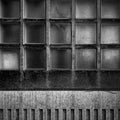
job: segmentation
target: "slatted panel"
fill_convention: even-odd
[[[70,112],[70,111],[66,109],[62,109],[62,114],[60,114],[60,110],[58,108],[58,113],[55,113],[53,117],[53,114],[51,113],[51,109],[44,114],[42,112],[42,114],[38,116],[35,114],[29,111],[29,109],[25,109],[27,110],[24,109],[24,117],[23,116],[22,120],[47,120],[45,119],[50,120],[85,120],[83,119],[89,120],[97,120],[101,118],[98,118],[98,115],[96,115],[95,111],[91,110],[90,109],[88,114],[88,109],[85,109],[84,113],[85,112],[84,114],[83,112],[81,116],[81,113],[74,115],[76,114],[70,113],[70,116],[68,116],[68,112]],[[114,111],[114,109],[109,110],[103,109],[102,110],[102,115],[101,113],[102,119],[103,120],[119,120],[120,118],[119,111],[119,109],[117,113],[113,114],[111,111],[111,110]],[[0,120],[18,120],[20,119],[18,114],[14,113],[15,114],[11,113],[14,111],[12,108],[11,112],[7,113],[9,112],[5,113],[5,112],[0,113]],[[34,111],[37,109],[31,109],[31,111],[35,110]],[[3,117],[7,115],[8,115],[7,117]],[[92,118],[92,116],[94,116],[93,119]],[[114,117],[117,116],[117,118]],[[38,112],[37,114],[39,114]]]
[[[1,91],[0,94],[0,120],[119,120],[120,118],[120,107],[119,100],[120,92],[114,91],[108,91],[110,92],[104,91],[89,91],[91,92],[83,91],[13,91]]]

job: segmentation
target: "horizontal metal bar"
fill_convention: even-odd
[[[54,19],[49,19],[50,22],[71,22],[72,20],[72,18],[66,19],[67,18],[63,19],[62,18],[60,19],[56,19],[58,18]]]
[[[76,69],[73,71],[78,72],[97,72],[98,71],[97,67],[96,69]]]
[[[82,45],[84,44],[80,45],[81,44],[77,45],[76,43],[75,48],[80,49],[82,48],[93,49],[91,48],[96,49],[97,47],[97,45],[95,44],[86,44]]]
[[[55,49],[72,49],[72,46],[71,45],[67,46],[68,45],[60,46],[57,45],[53,46],[55,45],[50,45],[50,48]]]
[[[47,44],[43,43],[23,43],[24,46],[45,46]]]
[[[9,23],[7,24],[14,23],[12,24],[16,23],[20,23],[21,20],[19,19],[0,19],[0,22],[3,23]]]
[[[33,71],[46,71],[46,69],[44,68],[26,68],[22,71],[24,72],[29,71],[35,72]]]
[[[106,48],[104,49],[111,48],[120,48],[120,44],[101,44],[101,46],[100,44],[101,48]]]
[[[120,19],[101,19],[102,23],[120,23]]]
[[[105,69],[101,68],[101,72],[105,72],[103,71],[107,72],[105,71],[110,72],[120,72],[120,69]]]
[[[31,19],[26,18],[24,19],[23,20],[23,21],[28,22],[46,22],[46,19],[33,19],[35,18]]]
[[[97,21],[97,19],[75,19],[75,22],[80,23],[96,23]]]
[[[15,48],[19,49],[20,48],[19,44],[0,44],[0,48]]]
[[[45,45],[41,45],[37,44],[38,45],[23,45],[24,48],[37,49],[45,49],[47,47]]]

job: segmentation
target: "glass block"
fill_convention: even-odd
[[[45,18],[45,0],[24,0],[24,18]]]
[[[25,64],[25,69],[41,69],[45,68],[45,62],[46,64],[45,55],[45,50],[44,49],[30,48],[26,48],[26,64],[25,62],[26,66]]]
[[[14,49],[1,49],[0,52],[0,69],[5,70],[15,70],[19,69],[19,54],[18,50]]]
[[[120,17],[119,13],[120,1],[118,0],[102,0],[102,18],[119,18]]]
[[[95,0],[76,0],[76,18],[85,19],[89,19],[96,18],[96,4]]]
[[[104,44],[119,44],[120,42],[120,33],[119,35],[120,31],[120,26],[116,24],[102,24],[101,33],[101,43]]]
[[[4,23],[0,25],[1,32],[0,35],[0,43],[19,43],[20,41],[20,24],[16,23]]]
[[[71,0],[51,0],[51,6],[50,4],[51,8],[50,12],[51,10],[51,18],[70,18],[71,16],[71,2],[72,4]]]
[[[102,63],[102,68],[105,69],[119,69],[120,67],[120,50],[118,49],[102,49],[101,55]]]
[[[27,22],[29,23],[25,23],[25,28],[24,26],[25,32],[24,31],[25,34],[24,35],[25,43],[44,43],[45,41],[45,24],[43,23]]]
[[[95,69],[96,67],[96,49],[76,49],[76,69]]]
[[[72,24],[68,23],[51,23],[50,38],[50,43],[53,44],[70,44],[71,42],[71,26],[70,25]]]
[[[51,58],[50,62],[51,60],[51,69],[57,69],[55,68],[62,69],[71,69],[71,64],[72,66],[71,60],[72,62],[71,50],[69,49],[51,49],[51,55],[50,60]]]
[[[0,16],[2,18],[19,18],[20,16],[20,0],[2,0],[0,1],[1,7],[0,5],[1,9]]]
[[[96,28],[95,24],[85,24],[80,23],[76,24],[76,44],[95,44],[96,42]]]

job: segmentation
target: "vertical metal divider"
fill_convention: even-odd
[[[2,16],[2,4],[0,0],[0,19]]]
[[[24,11],[23,6],[23,0],[20,0],[20,9],[21,7],[20,13],[21,11],[20,16],[20,27],[21,25],[20,30],[20,82],[24,81],[23,80],[23,66],[24,68],[23,62],[24,58],[23,53],[23,48],[24,50],[23,45],[23,11],[24,13],[23,9]],[[20,88],[22,87],[21,85]]]
[[[100,88],[100,84],[101,76],[100,78],[101,74],[100,76],[101,64],[101,50],[100,46],[101,42],[101,0],[97,0],[97,84],[98,88]]]
[[[50,14],[50,0],[46,0],[46,8],[45,6],[46,14],[46,73],[47,71],[46,76],[46,85],[48,89],[49,87],[49,77],[50,63],[50,45],[49,47],[50,43],[50,20],[49,22]]]
[[[3,67],[1,66],[3,66],[2,59],[2,52],[0,48],[0,62],[1,60],[0,65],[0,71]],[[2,42],[2,31],[1,24],[1,20],[0,22],[0,45]],[[0,12],[2,8],[1,7],[2,7],[1,2],[0,0],[0,10]],[[1,15],[1,12],[0,14]],[[0,16],[0,17],[1,17],[2,16]]]
[[[71,83],[73,88],[74,88],[74,84],[75,72],[75,6],[76,0],[72,0],[72,74]]]

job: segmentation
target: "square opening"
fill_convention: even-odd
[[[1,0],[0,3],[1,4],[0,7],[1,7],[0,10],[1,10],[0,15],[1,18],[19,18],[20,16],[20,0]]]
[[[96,42],[96,25],[94,24],[89,24],[77,23],[76,26],[76,44],[95,44]]]
[[[89,49],[85,48],[87,49],[76,49],[76,69],[96,69],[96,49]]]
[[[72,64],[72,60],[71,49],[51,49],[50,55],[51,69],[71,69]]]
[[[24,31],[25,29],[24,34],[24,39],[25,41],[23,42],[28,43],[45,43],[45,24],[43,23],[30,22],[26,22],[24,26]]]
[[[51,13],[51,18],[70,18],[71,16],[71,8],[72,4],[71,0],[51,0],[51,4],[50,2],[51,6],[50,4],[51,11],[50,9]]]
[[[83,19],[91,19],[96,18],[96,0],[77,0],[76,3],[76,18]]]
[[[120,1],[118,0],[102,0],[102,18],[120,18],[119,11],[120,5]]]
[[[0,69],[3,70],[18,70],[19,68],[19,51],[17,49],[11,48],[2,48],[4,49],[0,49]]]
[[[2,23],[0,26],[0,43],[19,43],[20,41],[20,24],[18,23]]]
[[[104,24],[106,23],[102,24],[101,33],[101,43],[104,44],[120,44],[120,26],[117,24]]]
[[[45,18],[45,0],[24,0],[24,18]]]
[[[35,48],[26,48],[25,54],[26,58],[25,65],[25,69],[44,69],[45,67],[46,62],[45,57],[45,49]]]
[[[71,24],[69,23],[51,23],[50,38],[50,43],[53,44],[70,44],[71,42]]]
[[[120,50],[118,49],[103,49],[101,50],[101,54],[102,68],[105,69],[120,69]]]

